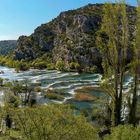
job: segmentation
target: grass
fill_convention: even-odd
[[[21,135],[19,131],[11,130],[6,130],[6,133],[4,134],[0,133],[0,140],[21,140]]]
[[[60,95],[53,93],[47,93],[43,96],[46,98],[53,100],[64,100],[64,97]]]
[[[93,101],[97,99],[96,97],[86,93],[87,94],[83,93],[76,93],[74,97],[74,100],[81,101],[89,101],[87,102]]]

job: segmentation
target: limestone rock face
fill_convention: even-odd
[[[100,25],[102,20],[103,8],[103,4],[90,4],[88,5],[83,7],[76,10],[72,10],[64,12],[63,12],[56,18],[50,22],[42,25],[36,29],[35,29],[34,33],[29,36],[28,37],[24,36],[19,37],[17,45],[17,48],[15,52],[15,59],[21,60],[22,59],[28,60],[32,60],[42,56],[43,55],[48,53],[50,54],[51,52],[51,59],[54,63],[58,60],[62,60],[65,64],[66,68],[69,63],[74,61],[75,62],[79,63],[82,67],[95,65],[99,67],[101,66],[101,60],[102,62],[101,56],[99,52],[98,46],[96,46],[95,40],[96,36],[96,32],[100,29]],[[136,12],[135,7],[129,6],[127,8],[128,12],[128,16],[130,21],[129,25],[130,27],[130,39],[134,35],[135,27]],[[131,51],[129,51],[129,59],[131,59]]]

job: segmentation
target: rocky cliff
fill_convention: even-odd
[[[83,7],[75,10],[71,10],[69,11],[63,12],[56,18],[50,22],[42,25],[39,27],[35,29],[34,33],[29,36],[20,36],[17,42],[17,48],[15,52],[15,59],[22,60],[20,59],[30,60],[34,60],[34,59],[42,57],[44,55],[48,55],[53,63],[56,63],[56,61],[61,60],[64,62],[66,68],[68,66],[70,62],[75,62],[79,63],[82,67],[88,67],[96,65],[96,66],[100,67],[102,59],[98,48],[95,43],[96,33],[100,28],[101,21],[102,19],[103,10],[103,5],[101,4],[90,4],[88,5]],[[127,8],[129,20],[130,35],[132,38],[134,31],[134,26],[136,15],[136,11],[134,7],[130,6],[127,7]],[[130,53],[129,58],[131,58],[131,54]]]

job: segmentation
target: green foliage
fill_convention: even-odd
[[[34,90],[36,92],[42,92],[42,91],[41,87],[35,87]]]
[[[38,62],[34,63],[33,67],[39,69],[43,69],[47,67],[47,63],[45,62]]]
[[[0,56],[0,65],[5,66],[11,67],[16,69],[17,72],[21,70],[21,71],[25,71],[29,69],[30,68],[30,64],[28,62],[15,60],[11,57],[9,56],[4,56],[6,57]]]
[[[31,140],[47,140],[45,139],[54,140],[71,140],[69,139],[76,140],[91,140],[91,139],[95,140],[97,139],[96,135],[96,131],[90,124],[86,122],[85,118],[81,116],[77,116],[73,115],[73,111],[71,110],[69,106],[65,105],[50,105],[46,106],[41,106],[37,108],[27,108],[16,111],[14,117],[19,129],[22,132],[24,139]]]
[[[105,140],[139,140],[140,138],[140,125],[136,126],[138,127],[134,127],[131,125],[120,125],[114,128],[112,128],[111,135],[110,136],[106,136]]]
[[[97,66],[93,66],[91,67],[87,67],[83,70],[86,72],[92,73],[96,73],[98,71],[98,67]]]
[[[72,70],[76,70],[76,71],[80,69],[80,64],[75,62],[71,62],[69,65],[70,69]]]
[[[87,110],[86,109],[82,109],[81,111],[80,109],[80,114],[86,117],[88,117],[88,115],[89,115]]]
[[[119,0],[115,5],[111,3],[106,3],[103,9],[104,13],[102,22],[101,29],[97,38],[97,43],[99,47],[100,51],[102,55],[103,65],[104,75],[105,81],[104,79],[103,85],[108,94],[111,98],[112,104],[112,125],[117,125],[121,123],[121,119],[123,95],[123,80],[125,73],[125,68],[127,57],[127,51],[129,44],[129,39],[128,35],[129,33],[129,29],[127,11],[127,7],[124,0]]]
[[[39,69],[44,69],[49,67],[51,69],[52,68],[53,70],[53,64],[51,62],[51,54],[47,53],[47,54],[42,55],[44,56],[39,57],[32,62],[32,67]],[[49,64],[50,64],[50,65],[49,66]],[[51,66],[51,64],[52,64],[52,65]]]
[[[47,69],[50,70],[54,70],[55,68],[55,64],[54,63],[51,63],[47,64]]]
[[[43,96],[46,98],[56,100],[63,100],[65,98],[63,96],[55,93],[47,93]]]
[[[5,104],[6,106],[6,104],[11,106],[12,107],[18,107],[19,106],[21,102],[20,103],[20,98],[19,97],[14,95],[10,92],[5,92],[4,96],[4,100]]]
[[[25,62],[23,62],[21,61],[17,63],[15,68],[17,72],[22,71],[30,70],[28,69],[30,68],[29,65]]]
[[[10,83],[8,82],[9,83],[5,84],[5,86],[7,90],[4,92],[8,92],[6,93],[10,92],[10,94],[7,94],[10,96],[6,96],[11,99],[12,99],[13,102],[14,98],[16,98],[20,99],[21,102],[20,103],[21,106],[21,103],[25,105],[32,104],[31,102],[35,99],[35,94],[32,94],[36,91],[35,90],[33,86],[29,84],[27,80],[26,80],[21,82],[15,81],[14,81]],[[39,90],[41,89],[36,89]],[[21,96],[22,94],[22,98]]]
[[[56,63],[56,69],[62,71],[64,71],[64,65],[63,61],[58,60]]]

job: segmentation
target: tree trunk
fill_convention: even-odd
[[[129,118],[129,123],[134,124],[135,126],[136,122],[136,114],[137,100],[137,84],[138,78],[137,74],[135,74],[134,79],[134,89],[133,94],[132,103],[130,107]]]

